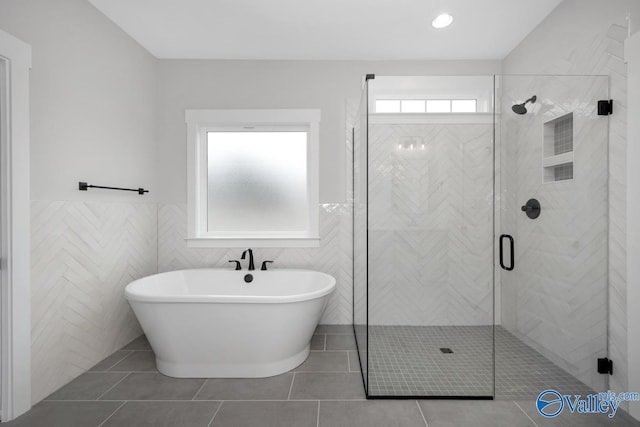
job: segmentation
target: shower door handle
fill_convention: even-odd
[[[514,268],[514,240],[512,236],[507,234],[501,234],[499,241],[499,260],[501,268],[508,271],[512,271]],[[510,252],[510,263],[508,268],[504,263],[504,252],[503,243],[505,238],[509,240]]]

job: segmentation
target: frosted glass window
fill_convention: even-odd
[[[426,100],[426,109],[427,113],[451,113],[451,100]]]
[[[184,110],[187,129],[187,246],[196,248],[219,247],[229,248],[264,247],[319,247],[319,139],[320,109],[236,110]]]
[[[401,113],[425,113],[425,100],[401,100]]]
[[[474,98],[474,100],[452,100],[451,109],[452,113],[473,113],[477,112],[477,102]]]
[[[207,228],[208,232],[295,231],[303,231],[309,228],[307,189],[307,132],[299,131],[207,131],[207,157],[208,163],[207,196]]]
[[[376,100],[376,113],[401,113],[401,104],[400,100]]]

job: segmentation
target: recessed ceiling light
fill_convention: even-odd
[[[432,26],[437,29],[444,28],[448,26],[452,23],[453,19],[453,16],[449,14],[445,13],[438,15],[432,22]]]

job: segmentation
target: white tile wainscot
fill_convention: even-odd
[[[124,288],[130,281],[157,272],[157,209],[155,203],[126,203],[47,201],[35,201],[31,203],[32,305],[32,398],[35,403],[67,383],[140,334],[141,330],[124,296]]]

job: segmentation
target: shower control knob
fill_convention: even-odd
[[[534,219],[538,217],[540,215],[541,209],[540,202],[535,199],[529,199],[526,203],[526,204],[521,207],[521,210],[526,213],[526,214],[530,219]]]

